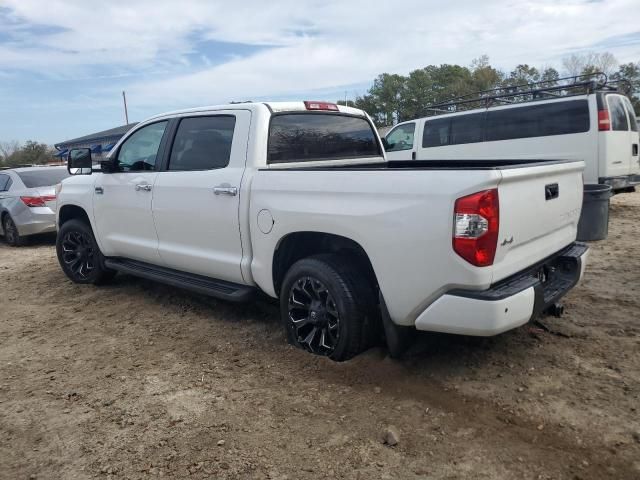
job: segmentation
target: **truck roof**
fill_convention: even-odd
[[[246,102],[196,107],[192,108],[176,110],[152,116],[147,119],[142,123],[152,119],[191,113],[199,113],[211,111],[228,110],[249,110],[253,111],[267,107],[271,112],[308,111],[304,101],[291,101],[289,102]],[[366,113],[362,110],[347,106],[337,105],[338,111],[346,114],[362,116],[366,116]]]

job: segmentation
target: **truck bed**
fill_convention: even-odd
[[[260,170],[344,170],[351,171],[374,170],[486,170],[500,170],[521,168],[544,165],[551,165],[576,162],[580,160],[561,159],[553,160],[531,159],[515,159],[475,160],[463,159],[461,160],[428,160],[388,161],[384,163],[379,162],[375,163],[366,163],[355,165],[333,165],[301,167],[286,167],[275,169],[264,168]]]

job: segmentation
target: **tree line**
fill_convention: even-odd
[[[347,105],[362,109],[369,113],[377,126],[389,126],[398,122],[426,116],[429,105],[483,90],[540,82],[550,86],[555,85],[561,77],[593,74],[597,72],[603,72],[613,81],[625,79],[629,82],[620,83],[620,89],[631,98],[637,115],[640,114],[640,61],[636,63],[619,64],[611,52],[597,53],[573,54],[562,59],[562,71],[549,66],[537,68],[528,64],[519,64],[511,72],[505,72],[492,66],[487,55],[474,59],[470,66],[450,65],[452,64],[431,65],[412,71],[406,76],[397,74],[383,73],[373,80],[373,84],[366,94],[356,97],[354,101],[346,101]],[[345,100],[338,100],[338,104],[345,105]]]
[[[22,144],[17,141],[10,141],[0,142],[0,167],[16,167],[22,165],[32,165],[45,164],[54,161],[56,152],[53,148],[46,144],[30,140]]]

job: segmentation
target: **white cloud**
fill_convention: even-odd
[[[384,71],[405,73],[428,64],[450,63],[469,64],[471,59],[485,53],[490,55],[492,63],[508,69],[523,61],[534,65],[559,64],[559,57],[573,51],[587,49],[612,37],[637,34],[640,5],[637,0],[611,0],[595,3],[584,1],[520,0],[465,0],[450,2],[418,0],[388,1],[352,1],[248,0],[240,2],[194,0],[175,2],[148,0],[87,1],[83,0],[3,0],[15,25],[21,26],[20,41],[0,43],[0,68],[33,71],[54,70],[72,80],[77,76],[101,75],[100,69],[117,70],[118,86],[127,89],[138,105],[161,106],[190,105],[311,91],[370,81],[375,75]],[[217,64],[201,59],[195,68],[188,58],[191,53],[203,58],[197,44],[204,39],[268,47],[247,57],[233,58]],[[636,41],[610,49],[622,61],[640,61],[640,43]],[[57,31],[28,33],[25,25],[43,25],[57,27]],[[145,78],[128,84],[127,75],[149,71]],[[161,75],[151,73],[158,70],[167,72]]]

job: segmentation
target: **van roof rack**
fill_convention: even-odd
[[[516,85],[503,86],[492,89],[470,93],[441,102],[437,102],[426,106],[427,116],[438,115],[494,106],[521,103],[587,94],[599,90],[607,90],[616,91],[619,85],[627,80],[608,81],[607,75],[601,71],[590,74],[564,77],[553,80],[548,80]]]

